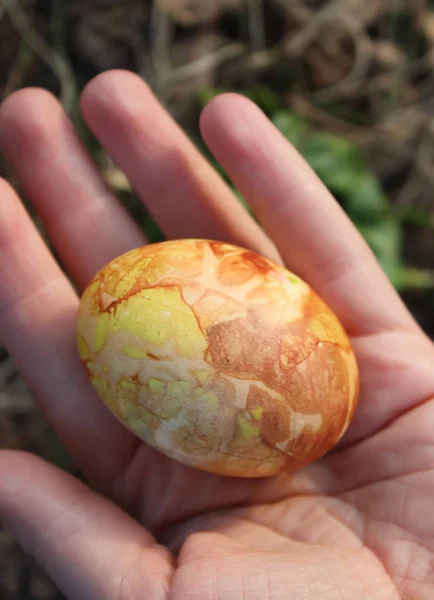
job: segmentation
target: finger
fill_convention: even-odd
[[[0,107],[1,149],[17,174],[24,191],[38,211],[62,261],[80,287],[84,287],[98,269],[115,257],[144,243],[144,237],[139,228],[104,183],[58,101],[48,92],[38,89],[25,89],[11,95]]]
[[[259,251],[273,259],[279,260],[274,246],[261,229],[235,198],[231,191],[171,118],[141,79],[134,74],[120,71],[101,74],[89,84],[82,95],[82,110],[90,128],[127,175],[142,199],[168,237],[198,237],[214,239],[236,243]]]
[[[110,600],[147,598],[151,599],[166,598],[172,570],[172,559],[169,551],[158,545],[148,532],[116,506],[92,491],[69,475],[33,456],[3,450],[0,454],[0,521],[17,539],[24,548],[47,572],[63,593],[71,600],[95,600],[101,598]]]
[[[383,272],[366,243],[340,207],[304,160],[252,102],[234,94],[225,94],[213,100],[203,112],[201,122],[202,133],[211,150],[249,202],[265,229],[276,244],[287,265],[310,283],[336,312],[349,332],[355,335],[371,333],[379,330],[404,328],[415,329],[417,326]]]
[[[342,440],[340,446],[344,447],[355,442],[368,437],[381,430],[398,418],[423,403],[434,394],[434,345],[425,336],[403,331],[376,335],[374,343],[372,338],[361,338],[353,341],[353,346],[362,369],[363,379],[363,390],[360,402],[350,429]]]
[[[101,486],[108,482],[110,474],[121,465],[130,451],[132,438],[111,415],[97,399],[88,382],[77,352],[75,340],[75,325],[78,301],[74,291],[44,244],[15,193],[6,182],[0,179],[0,339],[17,363],[18,368],[39,401],[40,406],[74,458],[86,474]]]

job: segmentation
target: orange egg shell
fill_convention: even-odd
[[[229,476],[258,477],[274,475],[283,469],[293,470],[319,458],[334,446],[348,427],[356,405],[358,393],[358,369],[348,338],[337,318],[307,284],[290,272],[253,252],[227,244],[202,240],[176,240],[136,249],[114,260],[96,275],[82,297],[78,315],[78,348],[91,382],[97,393],[121,422],[142,439],[172,458],[200,469]]]

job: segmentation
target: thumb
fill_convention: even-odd
[[[55,583],[70,600],[94,600],[103,598],[107,600],[126,598],[131,599],[146,598],[150,600],[161,600],[167,597],[170,577],[172,573],[172,557],[167,549],[159,545],[149,533],[113,503],[95,493],[73,477],[34,456],[18,452],[0,451],[0,523],[17,538],[26,551],[44,568]]]

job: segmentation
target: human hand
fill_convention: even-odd
[[[356,418],[337,450],[300,472],[257,480],[229,479],[194,470],[169,459],[144,444],[122,427],[96,397],[81,366],[74,337],[78,297],[41,239],[12,188],[0,180],[0,328],[2,340],[37,398],[39,405],[94,489],[32,455],[4,450],[0,452],[0,521],[44,568],[69,599],[137,600],[308,600],[433,600],[434,584],[434,345],[421,331],[389,283],[360,235],[308,166],[251,102],[234,94],[224,95],[211,102],[202,115],[201,126],[206,142],[250,204],[267,234],[259,227],[154,98],[144,83],[132,73],[113,71],[98,76],[84,91],[81,107],[89,127],[125,173],[168,237],[198,237],[224,240],[248,247],[285,264],[309,283],[336,312],[351,337],[361,371],[362,390]],[[82,289],[101,266],[125,251],[145,243],[142,233],[105,185],[56,100],[43,90],[23,90],[9,97],[0,109],[1,147],[45,225],[57,253],[75,284]]]

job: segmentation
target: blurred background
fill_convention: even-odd
[[[79,115],[78,102],[81,89],[97,73],[112,68],[124,68],[140,73],[210,161],[198,131],[198,117],[203,106],[219,91],[237,91],[253,99],[308,161],[337,198],[371,246],[392,281],[421,325],[434,339],[434,1],[427,0],[0,0],[0,100],[22,87],[40,85],[58,95],[107,180],[153,241],[163,240],[161,232],[139,204],[124,175],[113,164],[87,130]],[[28,449],[73,472],[74,468],[65,452],[34,407],[33,400],[6,353],[0,347],[0,447]],[[60,600],[62,596],[5,533],[0,530],[0,600]],[[20,188],[6,164],[0,160],[0,173]],[[43,235],[38,218],[23,198]]]

